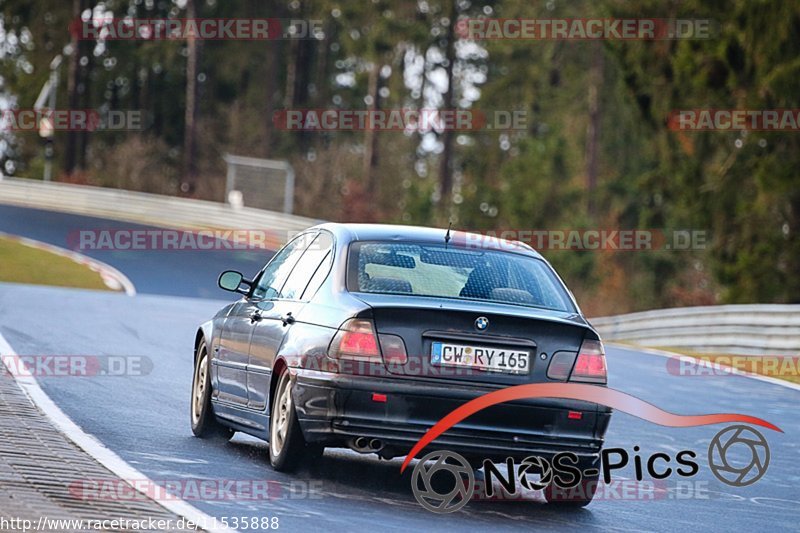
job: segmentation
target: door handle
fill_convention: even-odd
[[[284,326],[286,326],[294,323],[295,322],[295,318],[293,317],[291,312],[287,312],[286,315],[281,316],[281,320]]]
[[[251,323],[254,323],[259,321],[262,319],[262,315],[259,311],[255,311],[250,315],[250,319]]]

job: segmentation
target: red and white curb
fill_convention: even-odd
[[[105,263],[76,252],[46,243],[25,237],[9,234],[4,232],[0,232],[0,237],[17,242],[26,246],[51,253],[71,260],[78,264],[84,265],[91,270],[98,273],[106,286],[112,290],[117,291],[123,290],[127,296],[136,296],[136,291],[135,286],[123,273],[111,266]]]

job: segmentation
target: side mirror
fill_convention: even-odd
[[[219,276],[218,283],[219,287],[228,291],[245,293],[248,292],[239,288],[242,282],[246,282],[240,272],[229,270],[230,271],[225,271]]]

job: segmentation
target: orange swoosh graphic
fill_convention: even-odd
[[[593,385],[570,383],[546,383],[544,384],[528,384],[515,386],[485,394],[466,403],[455,409],[436,423],[412,448],[401,467],[401,474],[414,457],[427,445],[451,427],[483,409],[501,403],[518,400],[540,398],[552,398],[581,400],[604,405],[639,418],[659,425],[671,427],[690,427],[733,422],[738,422],[760,426],[781,432],[780,428],[760,418],[741,414],[730,413],[695,415],[678,415],[663,410],[634,396],[609,388]]]

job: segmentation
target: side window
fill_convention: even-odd
[[[321,286],[329,273],[331,268],[333,255],[332,249],[323,260],[312,277],[312,278],[302,295],[301,299],[305,300],[313,297]]]
[[[279,297],[280,289],[283,285],[300,257],[308,246],[310,239],[314,237],[314,233],[310,235],[302,235],[296,238],[284,247],[268,264],[259,279],[252,296],[259,299],[267,299]]]
[[[300,299],[313,276],[330,252],[332,245],[332,240],[330,235],[325,232],[321,232],[305,251],[303,255],[297,263],[280,292],[280,297],[288,299]]]

